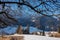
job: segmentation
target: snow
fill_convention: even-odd
[[[24,40],[60,40],[60,38],[51,37],[45,36],[35,35],[31,35],[23,34],[19,35],[21,34],[15,34],[14,36],[24,36]],[[13,36],[14,35],[11,35],[9,36]]]
[[[4,35],[9,37],[10,36],[23,36],[24,38],[24,40],[60,40],[60,38],[52,37],[45,36],[35,35],[23,34],[16,34],[12,35]]]
[[[60,40],[60,38],[56,38],[50,37],[43,36],[31,35],[25,35],[25,38],[23,39],[28,40]]]

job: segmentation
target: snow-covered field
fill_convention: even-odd
[[[16,34],[12,35],[4,35],[8,37],[11,36],[23,36],[24,38],[24,40],[60,40],[60,38],[52,37],[45,36],[35,35],[23,34]]]
[[[13,36],[24,36],[24,40],[60,40],[60,38],[51,37],[45,36],[33,35],[25,35],[27,34],[23,35],[16,34]],[[14,35],[9,35],[12,36]]]

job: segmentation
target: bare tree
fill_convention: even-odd
[[[10,15],[9,13],[8,15],[9,11],[4,10],[6,6],[6,4],[17,4],[17,5],[19,9],[22,5],[22,7],[25,6],[23,7],[27,6],[28,7],[36,13],[46,16],[50,17],[51,16],[56,16],[60,15],[60,14],[54,14],[54,12],[60,10],[60,1],[58,0],[24,0],[12,1],[6,1],[8,0],[3,1],[1,0],[0,3],[1,5],[2,3],[2,11],[0,11],[0,15],[2,15],[4,14],[6,17],[7,18],[11,20],[16,21],[15,18],[14,18],[11,16]],[[4,18],[0,18],[0,26],[3,25],[8,25],[8,22],[3,20],[5,19]],[[24,11],[24,10],[25,9],[21,10]],[[1,17],[2,16],[0,16],[0,17]],[[4,17],[5,16],[3,16],[3,17]],[[8,19],[8,21],[9,21],[9,20]]]

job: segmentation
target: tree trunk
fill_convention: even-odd
[[[22,29],[23,31],[21,24],[17,29],[16,33],[19,34],[23,34],[23,33]]]
[[[23,33],[25,34],[29,34],[29,28],[30,28],[28,24],[27,26]]]
[[[58,33],[60,33],[60,27],[58,27]]]
[[[43,31],[42,36],[45,36],[45,26],[43,26]]]
[[[45,31],[43,30],[42,36],[45,36]]]

